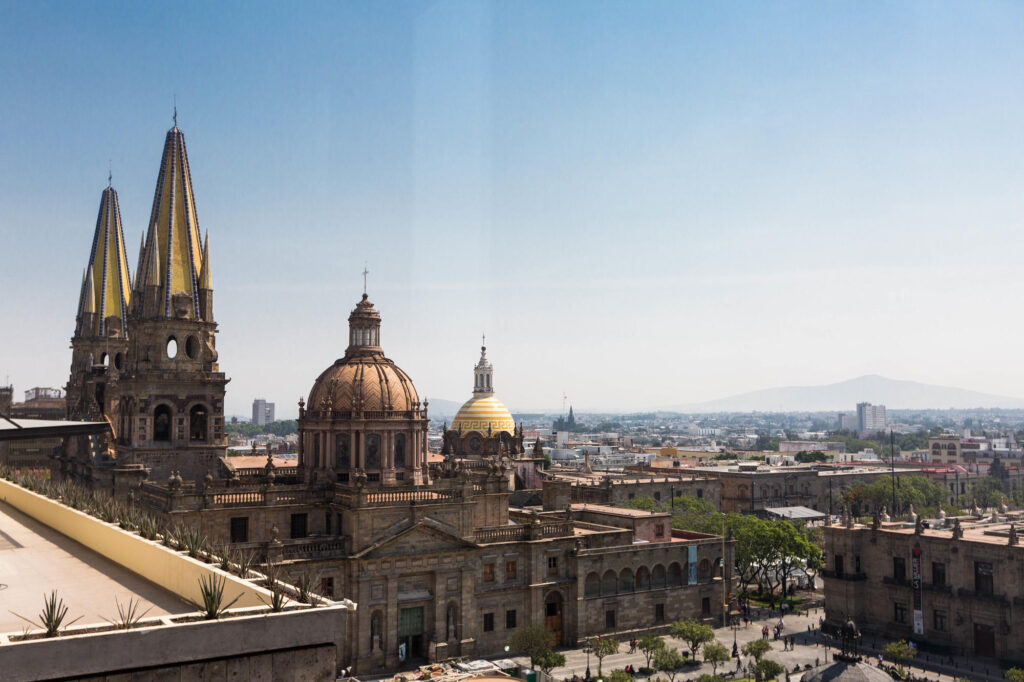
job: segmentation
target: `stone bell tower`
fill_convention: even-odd
[[[151,215],[138,263],[127,326],[128,342],[124,370],[119,379],[116,432],[118,462],[142,464],[150,469],[151,480],[164,480],[175,470],[185,479],[202,479],[208,472],[216,476],[226,447],[223,412],[226,377],[219,369],[215,340],[217,326],[213,316],[213,295],[209,240],[201,241],[188,159],[183,134],[176,124],[166,135]]]

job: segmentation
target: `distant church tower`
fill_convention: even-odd
[[[131,284],[124,242],[117,192],[109,185],[103,191],[88,263],[83,275],[74,335],[72,339],[72,362],[67,388],[67,417],[75,420],[98,419],[111,413],[111,398],[118,371],[124,368],[127,349],[127,328],[131,299]]]
[[[218,329],[213,317],[213,290],[208,238],[201,242],[188,159],[183,135],[176,124],[166,135],[151,216],[138,263],[127,326],[128,346],[123,368],[119,371],[117,397],[113,418],[118,463],[140,463],[151,470],[150,479],[163,480],[176,470],[183,478],[200,479],[207,473],[217,474],[220,459],[225,453],[223,412],[226,377],[219,369],[214,337]]]

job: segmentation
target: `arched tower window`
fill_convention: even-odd
[[[313,464],[314,468],[319,468],[321,465],[321,433],[313,433]]]
[[[406,466],[406,435],[399,433],[394,436],[394,467],[397,469],[404,469]]]
[[[457,615],[458,613],[456,605],[454,603],[450,603],[447,608],[446,613],[446,636],[449,641],[458,639],[458,635],[457,631],[458,621]]]
[[[380,469],[381,465],[381,436],[378,434],[371,434],[366,437],[365,456],[365,469]]]
[[[160,405],[155,408],[154,413],[153,441],[161,442],[170,442],[171,438],[172,414],[171,408],[167,405]]]
[[[195,405],[190,409],[189,416],[189,427],[190,441],[197,442],[205,442],[207,438],[208,411],[204,405]]]
[[[351,467],[350,441],[351,442],[350,434],[346,433],[336,434],[335,441],[335,467],[338,469],[347,469]]]

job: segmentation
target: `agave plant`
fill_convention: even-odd
[[[201,602],[192,602],[203,615],[205,620],[216,620],[228,609],[242,597],[241,593],[228,603],[224,604],[224,591],[226,580],[223,576],[205,575],[200,578],[200,586]]]
[[[137,528],[140,535],[147,540],[155,540],[159,533],[159,528],[155,519],[147,513],[141,513],[138,522]]]
[[[57,637],[61,631],[68,612],[68,607],[64,604],[63,599],[58,597],[55,589],[48,596],[44,594],[44,606],[38,617],[38,623],[13,612],[12,614],[34,626],[41,627],[45,632],[45,637]],[[82,618],[82,615],[66,624],[70,626]]]
[[[206,536],[197,527],[181,525],[176,534],[178,541],[178,548],[187,552],[190,557],[197,558],[202,554],[206,552],[208,545]]]
[[[113,625],[118,629],[126,630],[137,627],[142,618],[152,609],[152,605],[140,614],[141,600],[131,597],[125,605],[115,598],[116,608],[117,606],[118,617],[114,620],[104,618],[109,623]]]
[[[247,579],[249,575],[251,567],[255,564],[256,556],[253,551],[239,550],[235,554],[235,562],[238,568],[238,575],[243,579]]]
[[[230,570],[232,552],[231,551],[229,543],[222,543],[218,551],[217,560],[219,566],[222,570],[226,571]]]
[[[282,611],[287,600],[285,592],[283,587],[279,581],[280,569],[273,563],[269,561],[264,566],[263,572],[265,577],[264,584],[271,592],[271,597],[269,602],[260,596],[261,601],[270,607],[273,612],[278,612]]]

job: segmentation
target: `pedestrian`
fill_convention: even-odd
[[[744,627],[746,630],[749,626],[749,617],[745,616],[744,616]]]

